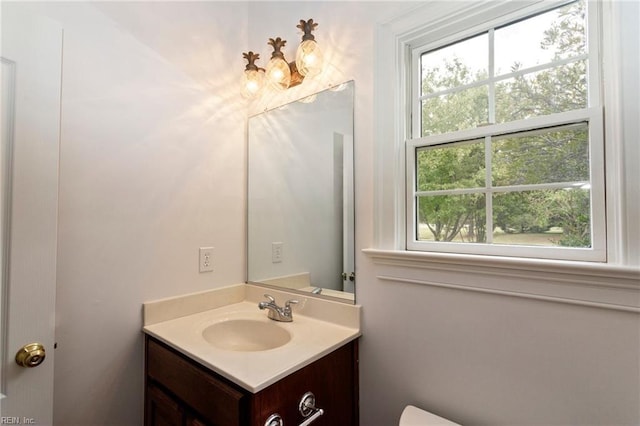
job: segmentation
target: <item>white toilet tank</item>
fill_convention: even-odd
[[[411,405],[407,405],[403,411],[399,422],[399,426],[429,426],[434,425],[461,426],[458,424],[423,410]]]

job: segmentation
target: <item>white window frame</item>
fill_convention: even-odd
[[[410,46],[424,44],[513,13],[530,13],[551,2],[539,0],[510,1],[492,0],[487,2],[457,2],[427,1],[408,7],[386,20],[378,22],[375,41],[374,104],[374,126],[375,144],[372,188],[374,197],[372,209],[373,241],[363,252],[374,264],[376,278],[388,284],[406,283],[529,298],[640,312],[640,243],[637,218],[640,213],[640,196],[637,177],[640,173],[634,158],[638,151],[635,136],[640,134],[636,105],[638,58],[634,57],[636,44],[626,36],[639,34],[631,12],[638,10],[628,3],[589,1],[600,9],[602,94],[605,129],[607,258],[606,262],[596,262],[417,251],[406,249],[406,202],[405,143],[408,129],[406,69],[410,53]]]
[[[417,118],[409,121],[410,128],[407,132],[406,151],[406,248],[410,250],[492,255],[516,257],[606,262],[606,227],[605,212],[603,128],[600,98],[599,45],[600,40],[597,7],[592,7],[587,3],[588,52],[583,57],[588,56],[588,108],[521,120],[489,125],[460,131],[421,137],[421,120]],[[587,121],[589,132],[590,205],[591,247],[585,248],[550,246],[537,246],[478,243],[427,241],[417,239],[417,193],[415,189],[416,167],[416,149],[425,147],[459,141],[485,139],[485,152],[491,153],[491,136],[527,131]],[[570,0],[561,3],[545,4],[532,10],[527,9],[498,18],[426,44],[416,45],[412,43],[407,45],[408,65],[406,71],[407,92],[409,96],[407,109],[410,117],[421,117],[421,54],[488,32],[488,40],[493,40],[493,29],[574,2]],[[488,85],[490,91],[497,81],[551,67],[569,61],[557,61],[543,66],[531,67],[510,74],[495,76],[490,61],[488,78],[468,86]],[[491,186],[491,176],[489,175],[483,192],[486,196],[487,208],[491,211],[492,196],[496,191]],[[494,109],[490,97],[489,106],[489,121],[493,122]],[[530,185],[526,189],[540,189],[553,187],[551,185]],[[489,58],[493,55],[494,43],[489,43]],[[488,175],[491,170],[487,168]]]

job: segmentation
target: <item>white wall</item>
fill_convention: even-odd
[[[143,395],[141,312],[142,302],[245,281],[244,247],[244,123],[247,107],[238,94],[238,71],[243,66],[241,53],[246,44],[247,12],[246,3],[171,3],[121,2],[94,3],[76,2],[28,5],[61,22],[64,30],[63,79],[60,168],[57,312],[54,419],[57,425],[138,425],[142,423]],[[214,272],[198,274],[198,247],[215,246]]]
[[[382,425],[394,423],[407,403],[419,406],[463,424],[556,425],[630,425],[638,423],[640,387],[639,354],[640,349],[639,318],[637,312],[620,311],[593,305],[563,303],[560,299],[528,297],[527,281],[512,271],[511,276],[483,276],[481,272],[441,270],[442,265],[415,269],[401,266],[374,265],[364,272],[371,277],[366,290],[360,289],[356,298],[364,307],[364,334],[360,351],[361,424]],[[509,280],[522,285],[523,291],[500,294],[474,290],[477,280]],[[550,281],[551,286],[562,286],[560,281]],[[540,282],[549,282],[541,276]]]
[[[374,92],[375,24],[408,6],[398,2],[166,3],[55,3],[38,6],[65,27],[59,224],[55,419],[59,425],[91,424],[140,425],[142,416],[142,362],[141,305],[144,301],[235,283],[244,280],[244,125],[247,113],[237,94],[237,71],[242,68],[241,52],[252,48],[268,58],[267,38],[278,36],[291,40],[285,53],[292,59],[299,19],[313,17],[319,24],[317,36],[333,66],[320,85],[356,79],[355,128],[358,300],[364,307],[364,336],[361,342],[361,425],[394,425],[404,404],[413,403],[468,424],[609,423],[608,419],[638,423],[638,322],[635,314],[384,281],[375,276],[389,272],[389,267],[376,266],[358,250],[374,245]],[[279,104],[315,90],[304,85],[252,105],[249,111]],[[206,245],[216,246],[214,273],[197,273],[197,249]],[[629,140],[638,140],[637,127],[630,126]],[[637,66],[628,75],[638,75]]]
[[[376,51],[375,36],[376,23],[386,20],[412,6],[407,4],[306,2],[293,4],[252,4],[250,8],[250,49],[269,37],[280,35],[298,19],[312,17],[319,23],[317,39],[327,45],[339,75],[353,76],[356,82],[355,135],[356,177],[357,282],[356,299],[363,307],[363,335],[360,348],[360,424],[368,426],[386,426],[396,424],[404,405],[414,404],[465,424],[510,424],[514,425],[553,424],[640,424],[640,319],[637,313],[562,303],[556,301],[486,293],[382,279],[377,277],[394,276],[416,281],[448,282],[454,285],[473,285],[477,279],[476,274],[375,264],[359,250],[374,246],[374,133],[375,129],[373,71],[376,54],[384,58],[385,52]],[[631,75],[638,75],[637,25],[620,28],[626,41],[626,75],[623,87],[638,88]],[[633,115],[638,107],[633,95],[625,95],[625,151],[637,155],[638,128]],[[627,171],[627,216],[638,217],[637,197],[639,181],[631,176],[636,167]],[[620,2],[626,9],[625,20],[637,22],[637,7],[631,2]],[[632,246],[626,264],[636,265],[637,246]],[[523,285],[549,285],[543,281],[521,280]],[[639,294],[636,279],[629,294]],[[630,219],[630,232],[637,232],[637,225]]]
[[[602,279],[596,273],[573,277],[566,264],[547,275],[540,265],[527,274],[509,269],[487,271],[487,261],[451,267],[443,257],[423,256],[423,260],[381,259],[376,263],[364,256],[359,259],[359,286],[355,299],[364,306],[364,335],[361,348],[361,424],[394,424],[405,404],[412,403],[464,424],[572,424],[638,424],[640,419],[640,318],[638,314],[640,282],[637,253],[640,235],[632,217],[638,218],[638,179],[630,176],[636,173],[638,128],[637,121],[637,102],[618,97],[613,100],[620,105],[624,134],[614,136],[621,139],[623,171],[615,167],[606,169],[609,188],[623,199],[619,214],[627,232],[609,233],[609,240],[625,246],[626,254],[616,253],[616,263],[629,267],[610,268]],[[638,6],[631,2],[615,2],[624,21],[608,36],[621,39],[624,71],[619,85],[637,97],[637,83],[632,75],[638,75]],[[594,293],[594,301],[616,295],[621,306],[592,303],[582,299],[581,288]],[[560,297],[548,297],[531,290],[545,290],[565,293]],[[614,72],[605,75],[610,87],[618,82]],[[620,178],[618,185],[610,183]]]

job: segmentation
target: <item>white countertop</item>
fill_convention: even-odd
[[[246,285],[241,285],[219,290],[227,296],[232,290],[236,297],[229,299],[232,303],[199,312],[157,322],[147,320],[148,305],[159,303],[155,302],[145,305],[145,321],[144,332],[154,337],[254,394],[360,336],[359,306],[311,298],[307,299],[294,294]],[[202,335],[204,329],[215,323],[235,319],[248,319],[267,322],[274,322],[267,318],[267,312],[259,310],[257,304],[264,292],[272,293],[281,306],[287,298],[297,298],[301,303],[293,307],[293,322],[275,322],[291,334],[291,340],[282,346],[270,350],[247,352],[221,349],[207,342]],[[326,312],[342,312],[347,315],[336,315],[336,323],[327,319]],[[170,300],[160,301],[160,306],[165,306]],[[182,300],[178,303],[184,304],[184,299],[176,298]]]

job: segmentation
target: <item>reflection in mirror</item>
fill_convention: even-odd
[[[249,118],[248,135],[248,224],[247,235],[248,281],[259,285],[281,287],[326,298],[353,303],[355,279],[354,254],[353,130],[353,112],[354,82],[350,81],[283,106]]]
[[[11,158],[14,122],[14,98],[15,76],[15,62],[0,57],[1,65],[1,84],[0,127],[1,131],[0,152],[0,280],[0,347],[7,348],[7,335],[6,328],[8,275],[9,225],[11,193]],[[5,391],[4,380],[2,373],[3,368],[0,368],[0,399]],[[5,350],[0,350],[0,360],[4,366]]]

